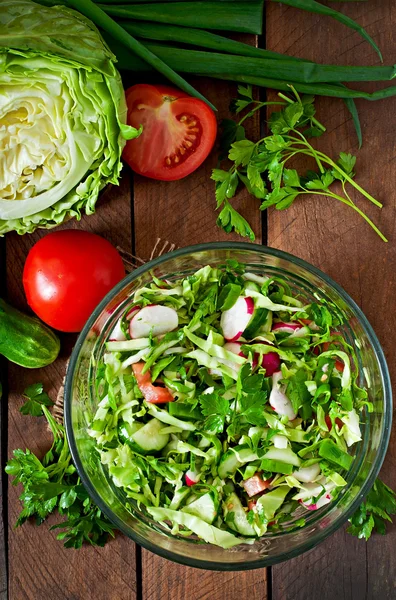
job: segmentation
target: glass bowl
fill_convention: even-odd
[[[120,531],[144,547],[170,560],[200,568],[229,571],[265,567],[295,556],[313,547],[341,526],[358,506],[373,484],[382,464],[388,445],[392,415],[392,396],[388,370],[382,349],[372,328],[361,310],[342,288],[315,267],[294,256],[271,248],[245,243],[209,243],[181,249],[160,257],[140,267],[130,274],[111,291],[94,311],[79,337],[71,357],[65,387],[65,418],[67,435],[73,459],[82,481],[93,500]],[[251,545],[243,545],[227,550],[181,537],[174,537],[131,504],[127,511],[124,493],[113,484],[99,460],[94,441],[87,433],[87,428],[98,402],[94,390],[95,364],[104,352],[105,342],[117,321],[128,305],[131,295],[139,288],[151,282],[153,273],[158,278],[174,279],[191,273],[205,265],[217,266],[225,263],[229,257],[247,265],[249,271],[259,274],[271,274],[286,278],[290,286],[309,302],[321,297],[334,304],[336,310],[344,316],[343,333],[348,342],[356,348],[360,385],[368,385],[369,400],[374,404],[374,412],[362,414],[362,441],[354,447],[355,459],[352,468],[346,477],[347,483],[338,497],[330,504],[316,511],[304,511],[305,525],[301,527],[296,526],[297,515],[284,525],[282,532],[268,533]]]

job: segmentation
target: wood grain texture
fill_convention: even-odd
[[[13,526],[20,510],[19,490],[9,484],[9,600],[92,600],[103,598],[110,600],[136,600],[136,569],[135,546],[130,540],[120,535],[104,548],[85,547],[78,551],[64,549],[62,542],[56,540],[56,533],[47,529],[58,520],[52,516],[47,523],[38,528],[30,522],[15,530]],[[50,438],[44,420],[21,415],[19,408],[21,404],[21,394],[26,386],[34,382],[42,381],[54,401],[65,371],[65,362],[69,355],[75,340],[75,335],[61,335],[62,343],[61,356],[56,362],[44,369],[29,371],[14,365],[9,364],[9,420],[8,437],[9,457],[14,448],[28,448],[41,456],[49,446]],[[76,228],[92,231],[101,235],[114,244],[131,250],[131,229],[129,176],[125,176],[120,188],[110,188],[105,192],[95,215],[83,218],[81,222],[71,221],[62,228]],[[27,311],[22,286],[22,271],[24,262],[31,245],[48,232],[41,231],[28,236],[19,237],[13,234],[7,234],[7,272],[8,298],[16,306]]]
[[[395,119],[396,100],[392,99],[377,103],[358,102],[364,137],[364,146],[359,152],[351,120],[341,101],[321,100],[317,102],[319,118],[329,130],[318,143],[332,156],[341,150],[358,154],[357,181],[385,204],[382,212],[357,194],[352,196],[391,240],[385,245],[360,217],[350,209],[330,199],[305,198],[283,212],[271,211],[268,216],[268,245],[294,253],[321,268],[345,288],[364,311],[374,328],[386,353],[392,377],[396,376],[396,349],[389,333],[396,326],[395,305],[396,283],[396,238],[394,178],[396,124]],[[374,536],[367,545],[346,534],[344,530],[339,531],[320,546],[306,554],[272,569],[273,600],[329,600],[335,598],[342,600],[387,600],[396,597],[396,526],[391,526],[386,537]],[[373,50],[356,34],[329,19],[269,3],[267,11],[267,48],[329,63],[378,64],[378,59]],[[342,3],[335,7],[359,21],[381,46],[386,64],[395,63],[396,45],[393,34],[396,23],[396,8],[394,0],[375,0],[365,3]],[[388,485],[396,487],[396,435],[393,434],[381,476]]]
[[[157,237],[170,241],[181,247],[202,242],[238,239],[237,236],[229,236],[217,228],[215,210],[214,185],[210,180],[211,169],[216,165],[216,151],[194,174],[183,180],[166,184],[135,176],[134,196],[135,253],[144,258],[150,256],[153,244]],[[263,600],[267,597],[266,569],[245,573],[226,573],[203,571],[175,564],[142,549],[142,600],[236,600],[242,597]],[[220,119],[229,115],[228,106],[230,101],[236,94],[236,86],[232,84],[220,84],[204,80],[194,83],[207,98],[215,104],[218,109]],[[256,200],[243,192],[238,195],[235,205],[250,222],[257,236],[258,244],[261,240],[261,216]],[[256,119],[252,121],[250,134],[257,135],[260,123]]]

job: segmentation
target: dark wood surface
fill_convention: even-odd
[[[104,549],[85,548],[79,551],[65,550],[46,526],[38,528],[28,523],[16,531],[13,526],[20,508],[17,489],[0,477],[0,498],[3,491],[3,511],[0,515],[0,600],[8,597],[13,600],[224,600],[247,598],[251,600],[345,600],[390,600],[396,597],[396,528],[390,528],[386,538],[373,537],[367,545],[350,537],[342,530],[308,553],[273,568],[244,573],[215,573],[176,565],[140,548],[120,535]],[[396,328],[395,303],[396,233],[394,180],[395,136],[395,99],[373,104],[359,103],[365,140],[357,166],[360,182],[386,204],[382,213],[361,202],[392,241],[384,245],[353,212],[332,200],[305,199],[284,212],[271,211],[263,220],[256,200],[242,193],[235,204],[252,224],[258,241],[293,253],[322,268],[338,281],[362,307],[379,335],[393,373],[396,356],[395,344],[390,333]],[[216,160],[214,156],[187,180],[167,184],[134,177],[126,169],[121,187],[106,191],[95,215],[65,225],[97,232],[110,241],[147,260],[158,237],[181,246],[207,241],[233,239],[217,229],[215,222],[213,186],[208,176]],[[376,64],[376,55],[357,35],[328,19],[268,3],[265,44],[272,49],[322,61]],[[2,467],[14,448],[27,447],[41,455],[45,452],[48,440],[42,421],[19,414],[22,390],[32,381],[42,381],[54,399],[63,377],[65,361],[74,342],[74,336],[62,336],[62,356],[52,366],[31,373],[13,365],[8,365],[8,411],[5,396],[1,404],[0,450]],[[367,3],[342,3],[335,6],[362,23],[381,45],[386,63],[394,64],[396,12],[393,0],[371,0]],[[16,307],[26,308],[21,282],[23,264],[29,249],[45,232],[28,236],[6,235],[6,243],[0,241],[0,257],[1,293],[6,283],[8,297]],[[331,153],[341,150],[356,152],[357,146],[350,118],[341,101],[318,101],[319,114],[328,129],[322,145]],[[200,80],[199,89],[219,107],[219,118],[226,116],[229,100],[235,93],[235,85]],[[393,435],[382,475],[387,483],[396,486],[396,439]],[[257,135],[261,126],[257,119],[251,125],[251,135]],[[2,514],[8,522],[8,531],[2,531]],[[8,579],[6,575],[6,546],[8,550]]]
[[[393,378],[396,377],[396,352],[394,340],[388,335],[396,325],[395,303],[396,287],[396,238],[394,176],[396,152],[395,140],[396,128],[395,114],[396,102],[392,99],[377,103],[357,102],[364,134],[364,146],[359,152],[351,120],[341,101],[328,99],[318,102],[318,116],[329,130],[320,142],[331,155],[340,150],[359,154],[356,169],[359,183],[385,204],[381,212],[354,193],[353,198],[373,218],[390,240],[386,246],[351,209],[332,200],[308,198],[285,211],[270,211],[268,217],[268,245],[293,253],[319,267],[341,284],[363,310],[373,326],[383,346]],[[314,550],[272,569],[272,594],[274,600],[334,600],[386,600],[396,598],[396,527],[390,527],[386,537],[374,536],[367,545],[353,538],[343,528]],[[337,23],[283,6],[270,4],[267,13],[267,44],[271,49],[325,62],[343,62],[347,64],[378,64],[378,58],[370,47]],[[396,46],[393,34],[396,24],[395,0],[378,0],[365,3],[346,3],[334,6],[355,18],[371,33],[382,49],[385,63],[394,64]],[[396,437],[393,433],[381,476],[385,482],[395,488]]]

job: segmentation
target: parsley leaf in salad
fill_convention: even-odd
[[[213,170],[211,178],[215,181],[215,196],[219,212],[217,223],[227,232],[236,231],[239,235],[255,240],[254,233],[249,224],[235,209],[230,201],[236,194],[239,187],[244,186],[249,193],[262,201],[259,209],[264,210],[273,206],[278,210],[284,210],[291,206],[297,198],[301,198],[307,195],[332,198],[348,206],[360,215],[384,241],[388,241],[375,224],[357,205],[351,195],[351,191],[358,192],[380,209],[383,205],[362,188],[355,180],[355,156],[342,152],[335,160],[314,147],[309,139],[322,136],[326,129],[315,117],[314,95],[301,95],[290,85],[290,94],[278,93],[280,101],[268,102],[260,102],[254,99],[251,86],[239,85],[238,90],[238,98],[231,103],[231,108],[237,114],[244,110],[249,111],[236,123],[230,120],[225,121],[221,138],[219,159],[221,163],[226,157],[232,164],[228,170],[217,168]],[[271,113],[268,124],[270,134],[255,142],[246,138],[246,133],[243,123],[260,109],[271,105],[276,109]],[[289,166],[289,161],[293,162],[297,156],[309,156],[315,168],[302,173]],[[337,182],[341,187],[341,191],[334,186]]]

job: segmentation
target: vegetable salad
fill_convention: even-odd
[[[136,506],[175,535],[187,536],[226,548],[253,541],[267,532],[278,532],[292,517],[295,526],[304,525],[305,512],[319,509],[335,500],[346,484],[346,475],[354,461],[353,448],[361,439],[359,422],[361,411],[371,409],[366,390],[358,386],[355,354],[340,332],[341,318],[334,306],[320,299],[308,304],[281,278],[245,272],[244,266],[229,260],[222,268],[213,268],[208,265],[189,276],[171,281],[154,278],[151,284],[136,291],[130,304],[110,336],[102,359],[96,364],[95,387],[99,403],[88,432],[95,440],[100,459],[113,483],[125,492],[126,503]]]

